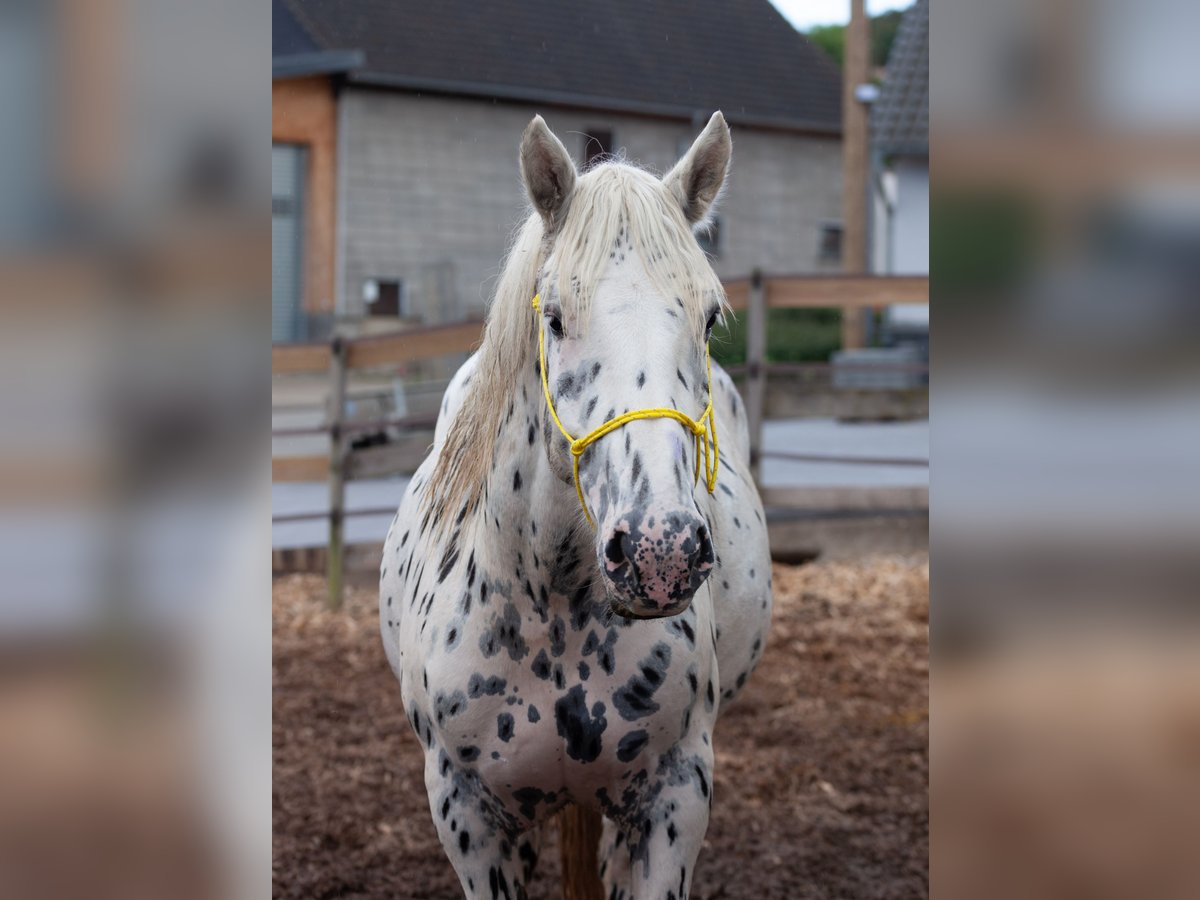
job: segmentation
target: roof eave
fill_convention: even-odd
[[[368,70],[351,72],[347,80],[360,86],[390,88],[400,90],[486,99],[497,99],[677,119],[690,122],[712,110],[677,104],[662,104],[618,98],[609,98],[548,89],[418,77]],[[836,137],[842,134],[841,125],[807,120],[744,114],[723,110],[726,118],[732,125],[794,131]]]
[[[350,50],[333,50],[272,57],[272,79],[285,79],[327,74],[335,74],[349,72],[362,66],[366,60],[362,51]]]
[[[929,146],[927,142],[907,142],[888,141],[875,143],[872,148],[879,156],[929,158]]]

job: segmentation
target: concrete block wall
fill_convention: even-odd
[[[482,312],[494,286],[508,243],[526,208],[517,165],[518,139],[533,114],[540,112],[579,163],[583,158],[584,133],[592,129],[612,129],[615,147],[629,159],[660,173],[669,169],[703,125],[586,111],[351,88],[342,92],[342,154],[339,158],[345,257],[342,276],[343,313],[361,314],[363,281],[370,278],[400,278],[413,287],[413,299],[426,322],[451,321]],[[840,219],[841,161],[839,139],[734,127],[734,164],[722,207],[719,254],[713,264],[723,279],[747,275],[756,265],[771,273],[837,271],[837,265],[818,260],[821,223]],[[427,266],[451,266],[451,296],[437,296],[419,287],[428,283]]]

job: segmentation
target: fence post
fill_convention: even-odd
[[[604,900],[603,886],[599,875],[598,848],[602,835],[602,821],[600,812],[570,804],[559,813],[560,853],[562,872],[562,900]]]
[[[870,80],[870,26],[865,10],[865,0],[850,0],[850,20],[844,31],[844,59],[842,77],[842,151],[843,155],[842,210],[843,227],[842,250],[843,272],[852,275],[864,275],[868,270],[868,247],[869,113],[867,105],[857,98],[857,88]],[[842,307],[842,350],[864,347],[866,310],[856,307]]]
[[[752,275],[748,304],[747,327],[747,383],[746,402],[750,439],[750,466],[753,479],[757,485],[760,479],[760,461],[762,446],[763,422],[766,376],[766,334],[767,302],[765,286],[761,270],[756,268]]]
[[[344,541],[343,537],[345,456],[342,429],[345,405],[347,349],[345,338],[335,331],[331,344],[329,393],[327,417],[330,437],[329,467],[329,538],[327,558],[328,603],[332,610],[340,609],[343,599]]]

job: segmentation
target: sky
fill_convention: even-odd
[[[849,0],[771,0],[772,3],[797,30],[805,31],[815,25],[832,24],[845,24],[849,18]],[[867,0],[866,7],[868,15],[877,15],[892,9],[906,8],[913,0]]]

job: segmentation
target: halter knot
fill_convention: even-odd
[[[705,345],[706,371],[708,383],[708,404],[699,419],[693,419],[681,411],[671,408],[651,408],[628,412],[610,419],[580,438],[573,438],[559,418],[551,397],[545,360],[545,328],[539,328],[539,364],[544,394],[548,409],[556,425],[568,442],[573,459],[573,474],[578,499],[588,521],[595,528],[595,523],[587,507],[580,480],[580,458],[590,445],[629,422],[642,419],[669,418],[681,423],[695,438],[696,457],[694,471],[694,482],[698,484],[702,444],[706,487],[710,494],[715,491],[719,458],[719,448],[715,426],[711,371],[711,360],[708,345]],[[535,294],[531,304],[536,313],[540,308],[540,294]]]

